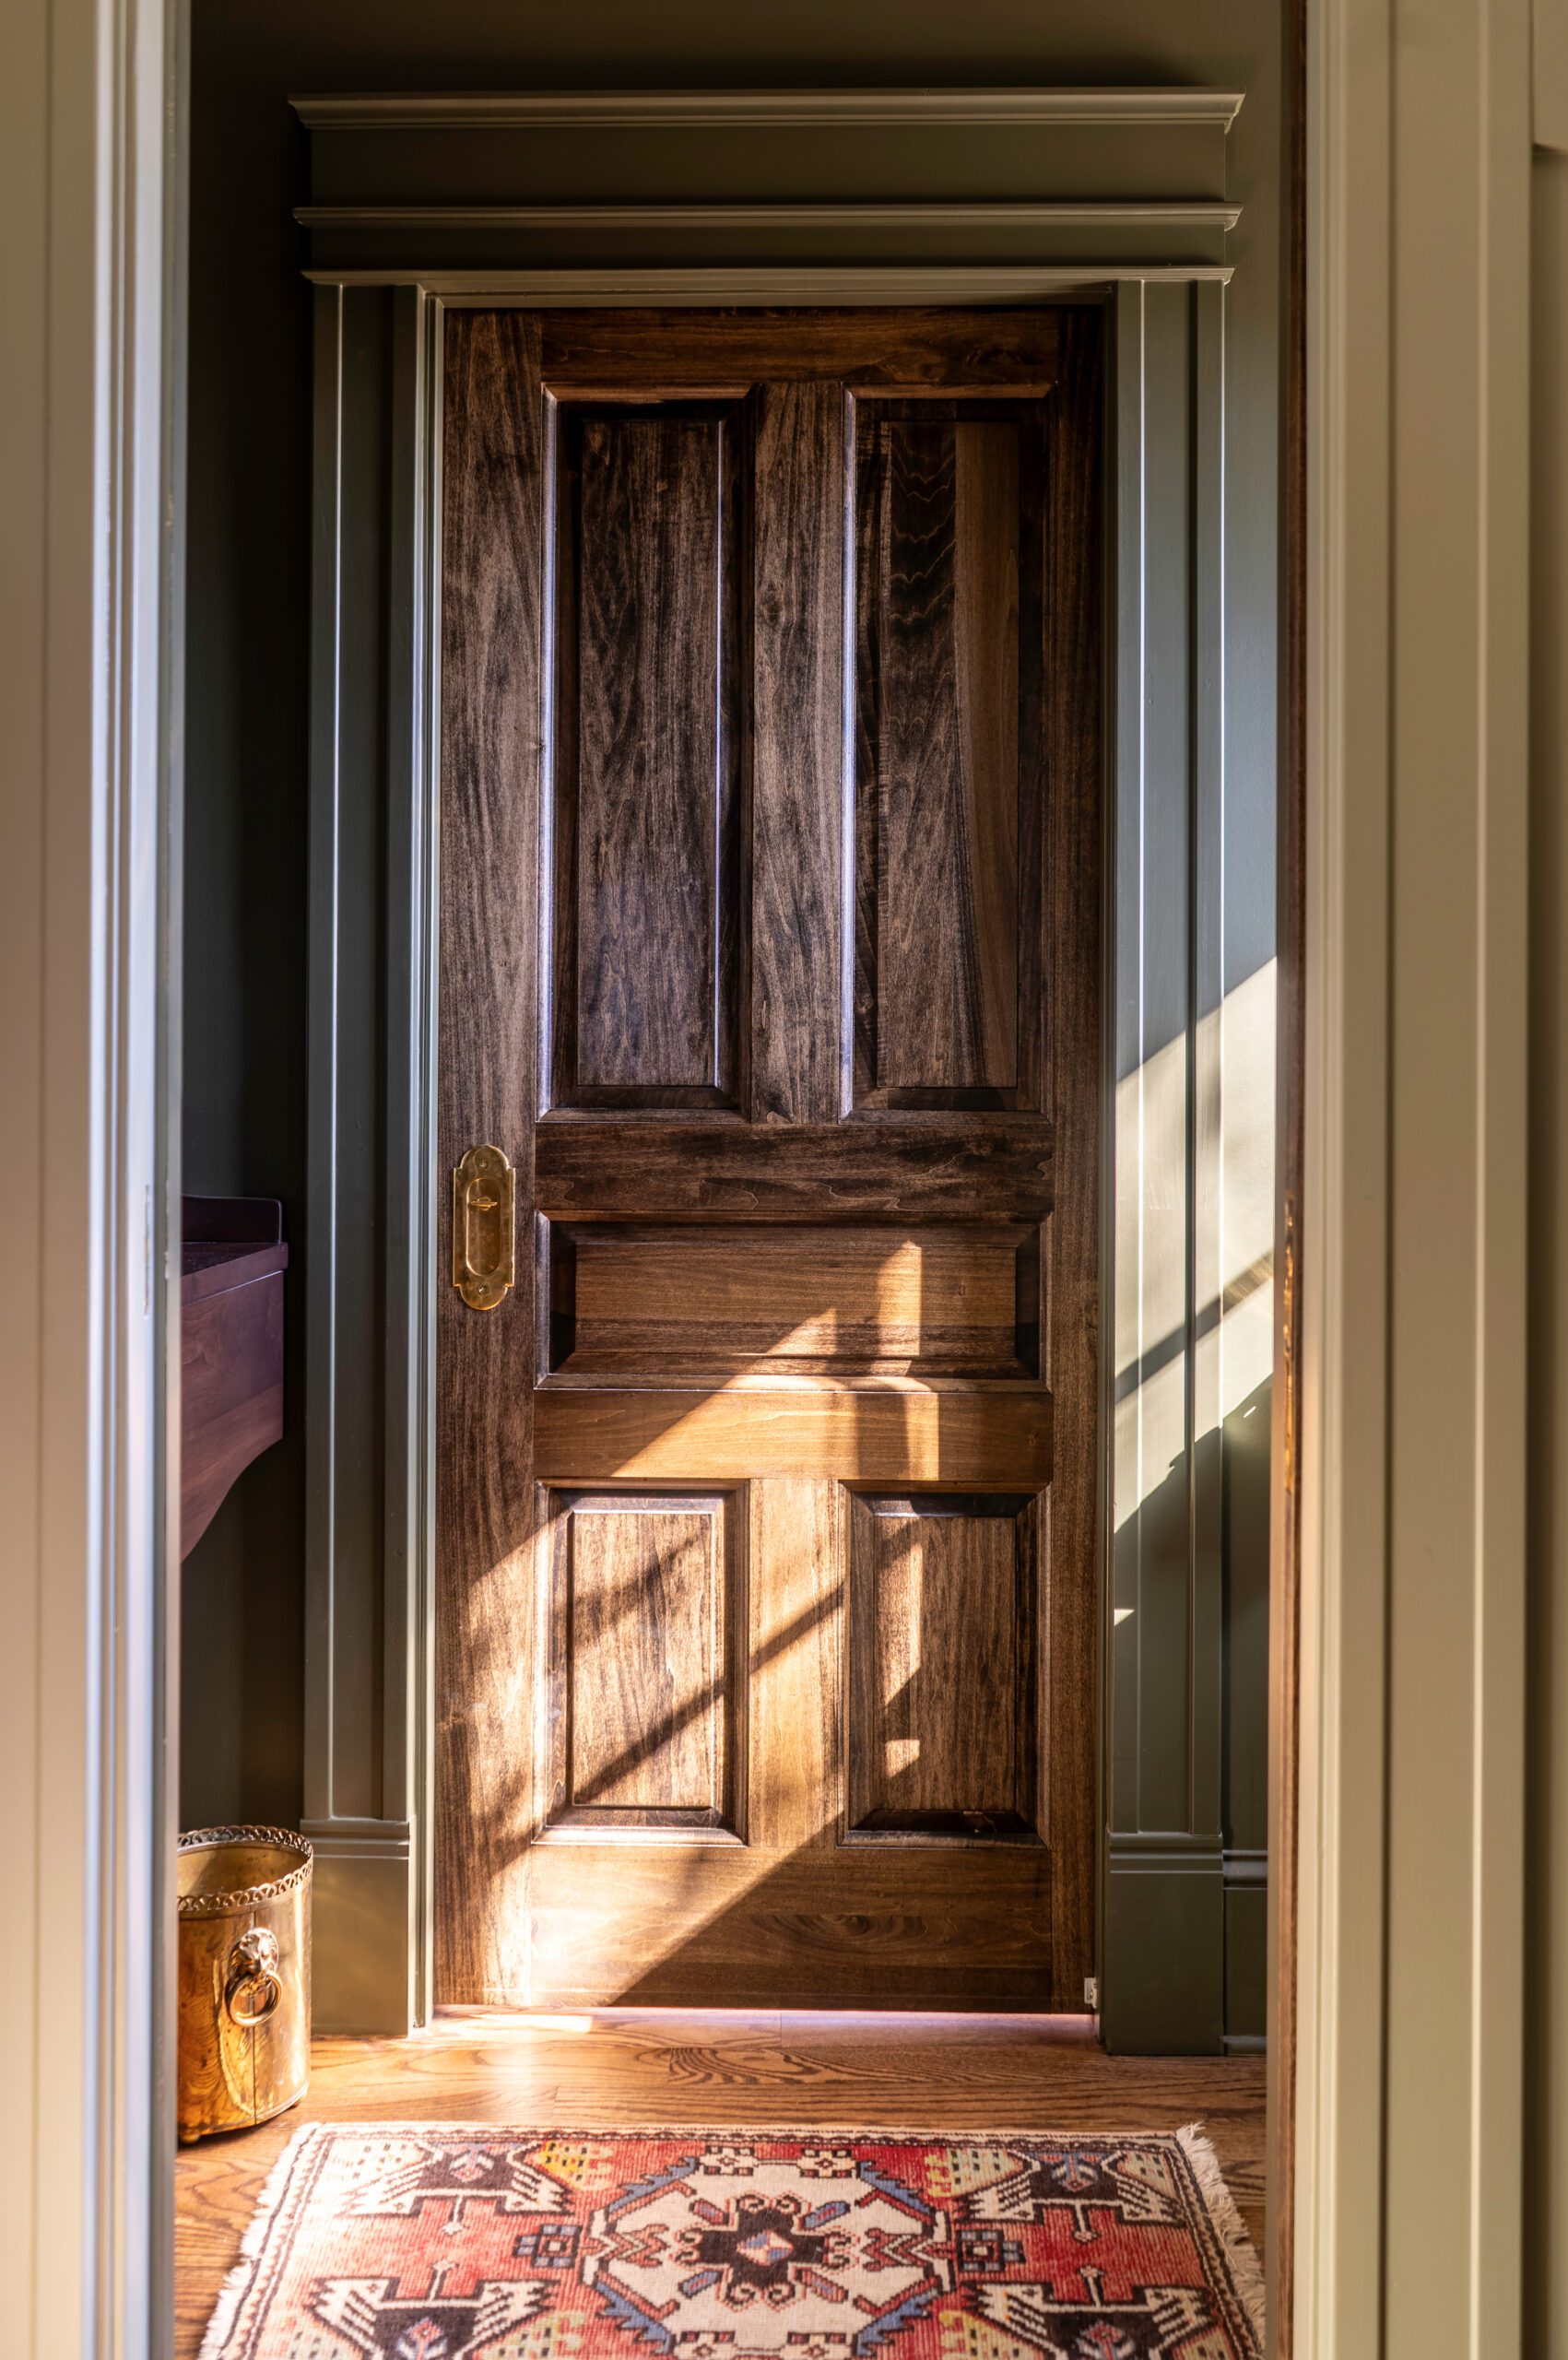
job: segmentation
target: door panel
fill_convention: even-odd
[[[551,1369],[574,1376],[607,1376],[656,1367],[670,1375],[743,1374],[1020,1377],[1037,1374],[1038,1234],[1021,1227],[975,1223],[915,1226],[878,1223],[796,1226],[585,1222],[551,1224],[551,1245],[561,1268],[552,1271],[552,1314],[565,1295],[571,1307],[552,1320]]]
[[[542,1502],[550,1553],[544,1607],[545,1793],[540,1815],[543,1829],[735,1829],[744,1747],[743,1685],[736,1677],[745,1646],[744,1578],[737,1547],[735,1502],[725,1494],[557,1494]]]
[[[1033,1570],[1032,1497],[856,1497],[852,1505],[848,1578],[849,1683],[848,1834],[855,1838],[1012,1835],[1040,1840],[1034,1744],[1037,1599]]]
[[[555,592],[546,618],[555,643],[555,1048],[548,1103],[561,1105],[733,1104],[736,1099],[739,735],[735,713],[739,554],[734,411],[621,408],[607,414],[554,403],[549,417],[557,509]]]
[[[441,1101],[442,1153],[493,1140],[518,1173],[518,1286],[489,1314],[443,1290],[440,1321],[437,1986],[442,2000],[579,2005],[617,2000],[1078,2007],[1092,1958],[1099,1060],[1099,313],[454,313],[447,318]]]
[[[1040,629],[1042,406],[857,402],[859,758],[856,774],[859,915],[856,1101],[868,1105],[1040,1105],[1039,1092],[1020,1087],[1020,1003],[1027,1030],[1040,995],[1038,860]]]

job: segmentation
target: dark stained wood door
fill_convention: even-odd
[[[1101,312],[1091,306],[1012,313],[454,312],[445,321],[441,1137],[445,1164],[489,1142],[516,1167],[518,1283],[489,1311],[443,1285],[439,1331],[437,1988],[442,2000],[558,2006],[628,2001],[1080,2009],[1092,1960],[1095,1758],[1100,1002]]]

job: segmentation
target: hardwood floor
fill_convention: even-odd
[[[430,2030],[405,2040],[318,2038],[307,2099],[274,2123],[182,2150],[177,2167],[175,2360],[194,2360],[225,2272],[233,2264],[267,2171],[296,2127],[306,2120],[466,2120],[574,2128],[831,2125],[843,2128],[1159,2130],[1202,2122],[1259,2252],[1264,2239],[1265,2064],[1261,2058],[1109,2058],[1077,2018],[610,2010],[577,2016],[442,2011]]]

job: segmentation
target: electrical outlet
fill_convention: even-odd
[[[1097,2012],[1099,2008],[1099,1991],[1098,1977],[1092,1976],[1085,1978],[1083,1988],[1084,2002],[1089,2009]]]

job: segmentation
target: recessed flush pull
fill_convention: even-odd
[[[469,1148],[453,1175],[452,1280],[468,1307],[482,1311],[497,1307],[514,1282],[514,1170],[504,1152],[491,1144]]]

